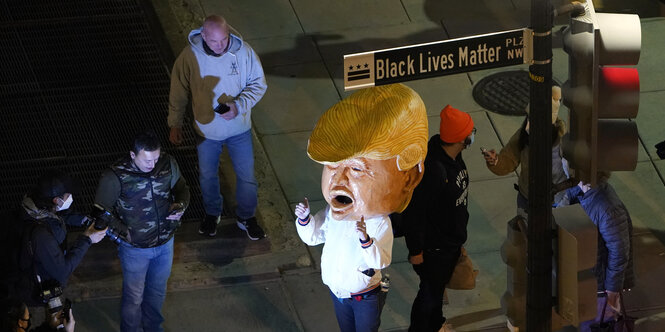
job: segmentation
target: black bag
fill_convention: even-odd
[[[614,331],[617,332],[634,332],[635,322],[638,318],[627,315],[624,303],[623,298],[622,292],[619,293],[620,299],[621,311],[621,315],[617,318]]]
[[[21,300],[30,306],[43,304],[38,296],[39,286],[36,276],[34,262],[34,253],[32,243],[32,235],[38,224],[33,221],[23,220],[16,211],[2,213],[0,217],[0,224],[3,229],[0,249],[3,253],[0,264],[3,268],[0,274],[0,298],[12,298]]]
[[[604,322],[605,313],[607,306],[608,301],[606,296],[605,299],[605,303],[602,310],[600,322],[592,324],[590,328],[592,332],[634,332],[634,327],[636,318],[626,314],[625,307],[623,299],[622,292],[619,292],[621,311],[621,315],[618,316],[616,320],[612,319]]]

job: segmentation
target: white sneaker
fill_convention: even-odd
[[[445,322],[442,326],[439,332],[455,332],[457,331],[453,328],[452,324]]]

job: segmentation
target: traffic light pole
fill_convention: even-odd
[[[552,181],[552,126],[551,122],[552,52],[552,6],[549,0],[531,0],[531,27],[533,31],[533,62],[529,68],[530,73],[529,160],[529,195],[527,266],[527,332],[551,332],[552,298],[552,220],[551,209],[552,199],[551,195]]]

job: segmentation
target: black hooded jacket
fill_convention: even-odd
[[[74,270],[79,264],[92,243],[89,237],[81,234],[75,240],[72,246],[67,248],[66,237],[67,233],[66,224],[74,226],[80,226],[83,219],[83,215],[73,214],[66,214],[60,215],[35,207],[31,199],[26,197],[23,202],[20,216],[26,228],[32,223],[31,241],[36,271],[44,282],[51,280],[57,280],[61,286],[65,287],[70,276]]]
[[[467,225],[469,216],[467,208],[469,179],[467,169],[460,152],[456,159],[452,159],[442,148],[439,134],[432,136],[428,144],[428,151],[425,161],[425,172],[422,180],[415,190],[411,202],[403,214],[404,219],[405,239],[410,255],[416,255],[424,250],[433,249],[457,249],[465,243],[467,238]]]

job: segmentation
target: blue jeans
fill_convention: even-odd
[[[236,198],[238,205],[236,212],[236,216],[241,219],[247,219],[254,216],[257,203],[257,182],[254,175],[254,159],[251,129],[244,133],[219,141],[204,138],[197,146],[199,165],[199,178],[206,214],[214,216],[221,216],[223,200],[220,190],[219,177],[219,161],[223,146],[227,147],[236,177]]]
[[[155,331],[163,331],[161,325],[164,320],[161,311],[166,295],[167,281],[170,275],[173,258],[173,238],[165,244],[151,248],[136,248],[124,242],[120,243],[118,252],[123,272],[123,283],[121,303],[121,332],[142,331],[146,332]]]
[[[386,300],[387,293],[382,291],[380,287],[375,291],[363,296],[360,300],[356,300],[354,297],[341,299],[336,297],[331,291],[330,294],[334,305],[335,313],[341,332],[375,332],[379,329],[381,312]]]

